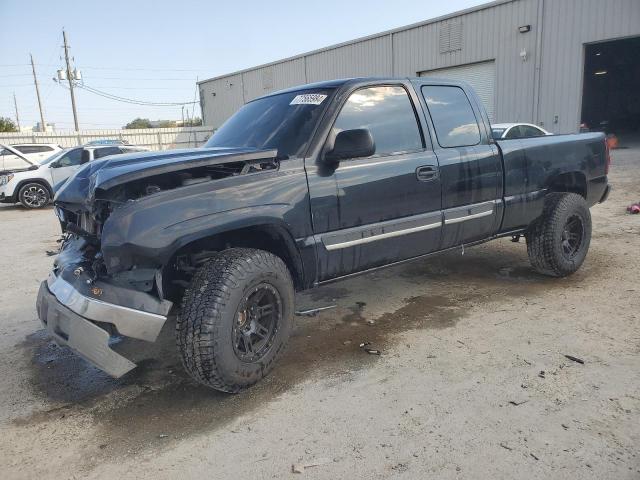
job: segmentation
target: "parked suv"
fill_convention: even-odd
[[[60,185],[84,164],[95,159],[117,154],[146,151],[146,148],[133,146],[114,146],[88,145],[61,150],[37,162],[28,158],[29,153],[24,154],[19,150],[25,146],[12,146],[0,145],[0,159],[6,155],[17,158],[22,162],[18,167],[0,174],[0,203],[15,203],[19,202],[26,208],[41,208],[47,205],[55,192],[55,187]]]

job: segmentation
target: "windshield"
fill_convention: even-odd
[[[52,155],[40,161],[40,165],[44,165],[48,164],[57,159],[61,157],[69,151],[71,149],[65,149],[60,151],[59,151]]]
[[[259,99],[246,104],[217,130],[204,147],[252,147],[260,149],[273,148],[277,149],[279,158],[299,156],[303,154],[315,126],[329,101],[327,97],[331,95],[333,89],[312,89],[280,94]]]
[[[492,131],[492,135],[494,139],[500,139],[502,135],[506,129],[504,128],[493,128]]]

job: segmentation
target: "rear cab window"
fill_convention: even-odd
[[[426,85],[420,88],[425,101],[435,129],[438,143],[441,147],[448,148],[471,146],[479,144],[481,140],[480,128],[470,102],[463,89],[456,86],[434,85]]]

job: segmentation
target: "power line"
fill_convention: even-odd
[[[152,71],[167,72],[171,71],[178,72],[180,71],[185,72],[200,72],[204,70],[202,68],[196,69],[174,68],[169,69],[165,68],[153,68],[131,67],[105,67],[87,66],[83,66],[84,69],[108,70],[133,71]]]
[[[4,78],[9,77],[17,77],[30,76],[30,74],[9,74],[5,75],[0,75],[0,77]]]
[[[108,99],[121,102],[126,103],[144,106],[180,106],[193,104],[198,102],[153,102],[119,96],[93,88],[85,84],[80,84],[78,83],[74,85],[78,88]]]
[[[94,88],[98,89],[105,88],[120,90],[170,90],[174,91],[178,89],[190,89],[191,87],[190,85],[181,87],[173,86],[175,87],[151,87],[145,86],[135,87],[111,85],[96,85]]]
[[[195,69],[179,68],[154,68],[132,67],[87,66],[83,66],[83,69],[98,70],[127,71],[146,71],[169,72],[202,72],[206,69],[199,68]],[[0,67],[7,67],[30,66],[29,62],[24,64],[0,64]],[[57,67],[57,64],[47,63],[40,64],[36,66],[51,67]]]
[[[154,81],[193,81],[193,77],[173,78],[151,77],[122,77],[100,76],[93,76],[93,75],[89,78],[93,79],[108,80],[125,80],[129,81],[133,80]]]

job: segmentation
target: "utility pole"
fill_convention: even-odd
[[[46,132],[47,129],[44,117],[42,104],[40,95],[38,82],[35,69],[34,62],[32,54],[30,54],[31,63],[34,81],[37,97],[39,107],[41,123],[41,131]]]
[[[20,131],[21,127],[20,128],[20,123],[18,111],[17,102],[15,92],[14,92],[13,96],[14,100],[14,104],[16,116],[16,120],[18,131]]]
[[[75,131],[79,131],[79,128],[77,115],[75,99],[73,81],[74,76],[71,68],[68,51],[68,45],[67,40],[66,33],[63,29],[64,50],[65,52],[66,69],[67,77],[69,84],[73,113],[74,117]]]

